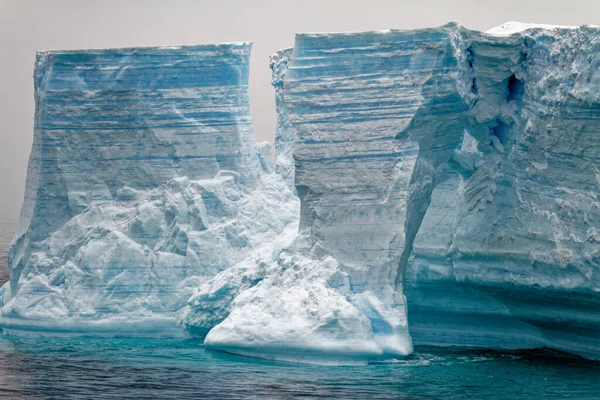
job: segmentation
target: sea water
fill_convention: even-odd
[[[236,356],[205,349],[201,340],[157,340],[77,338],[17,338],[0,336],[0,398],[39,398],[62,399],[88,398],[103,399],[189,399],[193,398],[212,399],[453,399],[461,398],[520,399],[557,399],[561,398],[598,399],[600,394],[600,363],[546,350],[514,352],[498,352],[478,349],[417,347],[415,353],[406,359],[375,363],[362,367],[330,367],[274,362]],[[6,250],[15,226],[2,224],[0,228],[0,272],[6,268]]]

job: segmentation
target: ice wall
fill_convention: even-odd
[[[283,232],[285,226],[297,220],[297,201],[282,179],[274,173],[268,143],[256,145],[252,132],[248,93],[249,42],[203,46],[38,52],[35,71],[36,118],[35,133],[19,230],[10,252],[11,283],[3,288],[1,324],[6,334],[31,330],[88,334],[171,335],[184,333],[178,326],[179,311],[204,282],[238,263]],[[212,323],[198,318],[183,324],[192,330]]]

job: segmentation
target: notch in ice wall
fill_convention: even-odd
[[[175,313],[202,282],[242,260],[254,248],[271,239],[296,218],[292,206],[285,206],[283,199],[292,196],[281,179],[274,176],[266,145],[256,145],[252,132],[248,92],[249,43],[198,46],[38,52],[35,74],[36,117],[35,134],[19,228],[10,253],[11,282],[3,290],[2,327],[6,329],[28,329],[118,333],[130,328],[134,335],[152,334],[165,329],[177,332]]]
[[[277,113],[277,124],[275,145],[276,149],[276,170],[286,181],[289,186],[295,191],[295,171],[293,155],[293,150],[294,142],[297,136],[296,131],[289,118],[289,114],[286,103],[284,99],[284,87],[285,77],[294,48],[287,48],[272,55],[270,61],[270,67],[272,71],[272,86],[274,87]]]

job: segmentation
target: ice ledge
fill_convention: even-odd
[[[75,318],[68,320],[61,320],[59,325],[54,319],[45,320],[41,319],[13,318],[4,316],[0,318],[0,323],[3,335],[17,337],[76,337],[81,336],[107,338],[121,337],[142,338],[189,338],[189,334],[177,326],[177,317],[157,314],[153,316],[143,316],[127,315],[87,321]]]
[[[128,53],[132,54],[161,52],[168,51],[175,51],[180,50],[185,52],[204,51],[210,50],[229,51],[236,49],[241,49],[250,50],[254,42],[250,41],[242,41],[240,42],[225,42],[213,44],[186,45],[144,46],[140,47],[136,46],[117,48],[78,49],[46,49],[37,51],[38,54],[88,54],[124,54]]]

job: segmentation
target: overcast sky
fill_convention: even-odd
[[[486,30],[507,21],[517,21],[565,25],[600,24],[600,1],[588,0],[555,1],[551,0],[456,0],[278,0],[198,0],[194,1],[140,0],[101,0],[95,1],[73,0],[0,0],[0,222],[16,222],[22,201],[28,156],[32,141],[34,108],[32,75],[35,51],[45,49],[72,49],[214,43],[232,41],[254,41],[250,77],[250,91],[255,134],[259,140],[273,140],[276,121],[273,94],[270,84],[269,55],[279,49],[292,46],[295,32],[357,31],[395,28],[406,29],[441,25],[454,20],[472,29]]]

